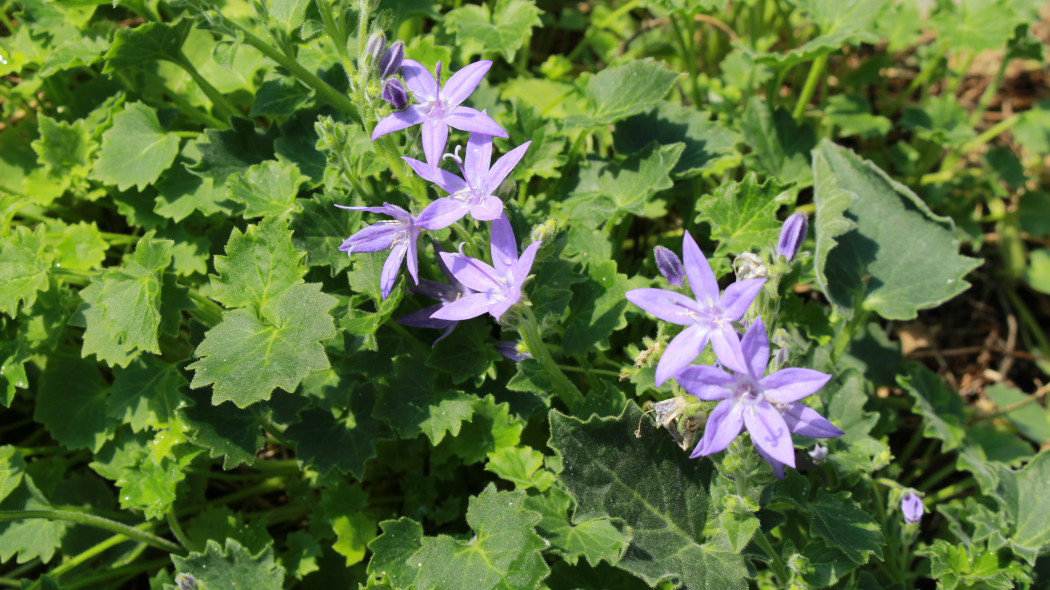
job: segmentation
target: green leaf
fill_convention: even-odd
[[[686,146],[680,143],[663,146],[652,142],[647,148],[633,154],[620,164],[610,163],[606,161],[590,161],[582,165],[577,180],[563,206],[565,214],[574,221],[595,229],[624,214],[643,215],[653,193],[674,186],[670,174]]]
[[[731,254],[735,255],[775,247],[782,225],[777,216],[777,210],[792,199],[791,192],[785,191],[785,187],[772,178],[759,185],[755,173],[749,173],[740,183],[734,182],[719,185],[714,194],[702,197],[696,207],[698,214],[695,221],[708,223],[711,228],[711,239],[720,243],[712,258],[720,260]]]
[[[201,590],[218,589],[282,590],[285,570],[275,562],[272,544],[268,546],[254,555],[237,541],[229,538],[225,540],[225,547],[219,545],[216,541],[209,539],[204,552],[192,552],[187,557],[171,556],[177,572],[192,575],[198,582]]]
[[[1050,442],[1050,422],[1047,411],[1039,404],[1029,402],[1031,396],[1014,387],[1000,383],[985,388],[985,393],[996,405],[1001,410],[1016,405],[1021,405],[1005,415],[1025,437],[1040,445]]]
[[[134,28],[118,28],[109,51],[105,54],[106,64],[102,72],[111,75],[130,67],[140,66],[152,61],[176,61],[182,54],[182,47],[193,26],[193,19],[184,19],[173,25],[159,22],[150,22]]]
[[[320,284],[299,284],[285,290],[271,308],[270,318],[262,320],[244,308],[225,312],[221,323],[208,331],[194,353],[198,360],[187,368],[196,371],[190,386],[196,388],[213,385],[212,403],[216,405],[228,400],[242,408],[256,402],[268,399],[275,388],[279,387],[291,393],[295,391],[302,379],[312,372],[327,368],[329,363],[323,347],[319,342],[335,335],[334,321],[328,312],[337,303],[336,299],[320,292]]]
[[[541,518],[540,514],[525,508],[525,495],[523,491],[499,493],[491,483],[481,494],[470,499],[466,519],[474,534],[470,541],[462,541],[446,535],[422,538],[420,549],[408,558],[407,563],[417,562],[416,588],[470,589],[498,587],[517,588],[534,587],[550,573],[539,551],[547,546],[542,537],[535,533],[534,528]]]
[[[32,142],[31,146],[39,157],[39,161],[47,172],[50,179],[56,179],[64,187],[68,187],[70,178],[86,178],[91,167],[93,154],[97,147],[97,143],[91,139],[91,133],[83,119],[70,123],[53,119],[44,115],[39,115],[40,138]]]
[[[942,450],[946,452],[960,446],[964,439],[966,418],[962,398],[947,387],[937,374],[916,363],[909,363],[907,376],[898,376],[897,380],[901,387],[911,395],[916,403],[912,410],[923,418],[923,435],[928,438],[934,438],[942,441]]]
[[[1000,466],[996,466],[1000,482],[997,497],[1005,509],[1013,525],[1009,540],[1014,552],[1027,561],[1030,565],[1034,565],[1037,557],[1050,542],[1050,506],[1046,501],[1046,490],[1050,488],[1050,451],[1043,450],[1021,470],[1013,470]]]
[[[203,178],[188,171],[181,158],[173,167],[168,169],[154,187],[157,191],[155,213],[178,222],[189,216],[196,210],[205,215],[222,214],[227,215],[233,213],[235,204],[227,200],[225,186],[220,184],[217,188],[212,178]]]
[[[22,456],[14,445],[4,445],[0,447],[0,503],[9,496],[20,484],[23,478],[25,467],[25,462]]]
[[[276,24],[286,33],[292,33],[301,26],[305,19],[306,11],[310,4],[309,0],[269,0],[266,5],[271,21]]]
[[[216,187],[222,186],[231,174],[243,172],[251,166],[274,158],[274,143],[278,130],[274,126],[265,136],[256,132],[254,123],[250,120],[235,116],[231,121],[231,128],[226,130],[206,129],[204,133],[204,139],[197,142],[197,149],[201,156],[190,170],[203,178],[210,178]]]
[[[688,178],[698,174],[717,171],[721,166],[737,157],[734,147],[741,139],[740,135],[717,121],[712,120],[709,113],[682,106],[676,102],[660,100],[654,107],[617,123],[613,136],[617,152],[627,154],[639,151],[654,141],[664,146],[683,141],[685,147],[671,174],[677,178]]]
[[[623,65],[604,69],[588,80],[585,92],[593,107],[588,123],[596,126],[610,124],[640,112],[661,99],[674,85],[681,75],[670,70],[663,64],[648,58],[641,60],[633,60]]]
[[[473,5],[462,6],[451,11],[444,16],[444,23],[452,32],[456,33],[459,44],[464,49],[465,57],[479,53],[500,52],[510,64],[514,61],[516,53],[531,36],[532,28],[541,25],[539,15],[543,12],[530,0],[497,0],[491,10],[487,4],[481,6]]]
[[[586,422],[551,411],[551,446],[562,455],[565,464],[561,478],[580,504],[573,519],[576,523],[603,517],[623,520],[634,533],[631,544],[617,566],[639,576],[652,586],[667,579],[688,587],[746,588],[747,571],[740,556],[706,542],[703,534],[710,507],[709,485],[714,471],[709,460],[692,460],[665,434],[644,428],[641,439],[633,434],[643,415],[635,404],[629,403],[623,415],[617,418],[592,418]]]
[[[490,327],[480,322],[460,323],[448,338],[434,344],[426,361],[427,367],[447,373],[452,377],[453,383],[459,384],[465,381],[481,379],[501,357],[494,347],[494,342]],[[437,332],[428,332],[428,334],[437,334]]]
[[[1050,249],[1043,248],[1031,252],[1029,264],[1025,271],[1025,281],[1034,289],[1043,293],[1050,294]]]
[[[420,549],[424,531],[419,523],[409,518],[403,517],[397,520],[387,520],[380,523],[382,533],[367,545],[374,554],[368,563],[367,570],[370,577],[379,579],[395,588],[410,588],[414,582],[421,566],[411,562],[412,556]]]
[[[51,358],[41,378],[34,414],[34,419],[44,425],[56,440],[70,449],[86,448],[96,453],[105,442],[114,435],[118,423],[107,415],[107,391],[103,389],[102,376],[96,363],[73,357],[56,356]]]
[[[275,117],[287,117],[295,113],[300,106],[309,98],[309,92],[294,80],[282,78],[263,82],[257,91],[250,113],[252,117],[266,116]]]
[[[617,272],[617,263],[610,260],[588,267],[588,280],[576,288],[573,301],[570,307],[573,311],[565,327],[562,344],[566,355],[583,355],[590,351],[608,349],[608,336],[627,325],[625,313],[629,305],[624,296],[627,290],[636,287],[642,287],[648,284],[645,280],[637,277],[630,281],[627,276]]]
[[[39,71],[39,76],[48,77],[59,72],[74,68],[90,66],[99,61],[108,50],[110,46],[109,42],[103,37],[93,38],[85,36],[67,40],[60,44],[52,51],[48,53]]]
[[[809,523],[809,535],[824,541],[831,547],[839,551],[855,564],[865,564],[873,554],[878,559],[882,559],[882,548],[885,542],[881,529],[872,516],[857,503],[851,499],[849,491],[841,491],[833,495],[821,487],[812,495],[807,479],[792,470],[784,482],[776,484],[778,491],[777,497],[793,506]],[[787,512],[788,519],[795,516]]]
[[[547,490],[556,480],[555,474],[544,468],[544,458],[543,454],[530,447],[504,447],[490,454],[485,469],[514,484],[515,489],[523,489],[536,488],[541,492]]]
[[[848,317],[861,310],[875,311],[885,318],[905,320],[915,318],[918,310],[936,306],[964,291],[970,285],[962,278],[981,261],[958,254],[959,240],[954,236],[952,220],[936,216],[910,189],[894,180],[872,163],[825,140],[814,153],[817,246],[814,262],[818,283],[840,313]]]
[[[12,317],[16,315],[20,304],[24,307],[32,306],[36,299],[38,291],[46,290],[49,284],[48,273],[52,258],[45,247],[44,238],[44,225],[39,225],[34,232],[23,226],[17,226],[12,234],[0,239],[0,312]]]
[[[440,444],[436,445],[431,459],[438,463],[446,461],[452,456],[458,457],[465,464],[479,463],[492,453],[502,448],[513,447],[519,444],[525,421],[510,415],[510,408],[506,402],[497,404],[490,393],[483,398],[474,398],[474,414],[469,421],[462,422],[459,435],[445,437]]]
[[[350,266],[351,258],[347,253],[338,249],[344,240],[360,228],[361,216],[359,212],[343,210],[335,207],[335,192],[314,193],[312,199],[303,199],[301,214],[293,216],[292,224],[293,235],[292,240],[296,249],[307,252],[306,261],[309,266],[329,266],[333,276]]]
[[[128,353],[143,351],[159,354],[159,331],[162,320],[162,304],[163,270],[170,265],[172,241],[155,239],[151,231],[138,241],[134,255],[120,268],[107,270],[80,293],[84,301],[79,312],[83,317],[86,328],[82,355],[94,353],[101,359],[125,367],[131,358]]]
[[[0,523],[0,562],[7,564],[11,563],[11,558],[17,555],[16,563],[26,563],[38,558],[45,563],[50,562],[61,545],[61,540],[69,525],[61,521],[35,518]],[[13,490],[0,504],[0,510],[29,510],[54,509],[37,487],[29,474],[25,474],[21,485]]]
[[[87,223],[83,221],[73,225],[60,224],[60,236],[56,242],[52,240],[55,256],[55,265],[62,268],[80,270],[91,270],[99,268],[104,260],[109,246],[102,236],[94,222]],[[0,253],[0,260],[5,260],[6,256]],[[0,269],[4,263],[0,261]]]
[[[342,515],[334,519],[332,526],[336,536],[336,541],[332,545],[332,549],[344,557],[346,567],[360,562],[364,559],[367,544],[375,538],[377,523],[372,517],[362,512],[356,512],[349,515]]]
[[[878,42],[879,36],[875,33],[874,26],[888,0],[798,0],[794,2],[819,28],[822,34],[785,54],[764,54],[757,57],[756,62],[773,65],[785,69],[802,62],[809,61],[820,55],[836,51],[848,45]]]
[[[864,138],[884,136],[891,130],[892,122],[886,117],[872,114],[871,104],[864,97],[839,94],[829,98],[825,112],[827,121],[839,128],[838,135],[843,137],[858,136]]]
[[[295,250],[292,241],[292,234],[284,221],[277,218],[269,218],[254,226],[249,226],[245,232],[234,229],[226,246],[226,256],[216,256],[213,261],[220,276],[211,278],[215,299],[228,307],[250,307],[268,318],[274,312],[270,309],[293,287],[302,283],[303,270],[299,264],[303,254]]]
[[[188,382],[176,364],[162,362],[158,357],[150,355],[138,358],[126,369],[114,369],[114,381],[111,394],[107,401],[107,414],[121,423],[128,424],[136,433],[150,427],[156,430],[169,427],[176,418],[176,411],[187,403],[185,395]]]
[[[441,389],[435,386],[434,372],[421,365],[414,356],[401,356],[393,359],[393,367],[389,377],[381,379],[373,415],[378,419],[384,420],[391,425],[401,438],[410,439],[422,434],[426,435],[433,445],[439,444],[448,432],[453,437],[459,436],[462,423],[472,418],[478,398],[460,391]]]
[[[350,411],[346,416],[336,417],[328,410],[312,409],[302,413],[300,422],[291,425],[285,432],[288,439],[296,441],[296,453],[301,462],[320,473],[325,474],[334,469],[342,473],[349,473],[359,480],[363,479],[367,461],[376,455],[375,441],[380,431],[380,423],[371,416],[372,399],[361,391],[351,395]]]
[[[206,396],[199,392],[190,392],[189,397],[193,405],[182,410],[183,420],[188,429],[188,438],[191,443],[206,450],[211,458],[223,457],[223,469],[228,470],[242,464],[250,464],[255,460],[256,452],[263,447],[264,442],[257,418],[253,412],[247,412],[230,403],[211,405]]]
[[[1013,34],[1015,27],[1025,21],[1014,9],[1013,3],[1005,0],[962,0],[939,11],[933,21],[938,33],[938,40],[947,47],[966,49],[975,52],[990,50],[1002,50]]]
[[[227,180],[227,195],[231,200],[246,204],[245,218],[249,218],[272,216],[277,217],[286,215],[299,209],[297,198],[300,186],[307,178],[301,175],[298,167],[294,164],[276,160],[269,160],[248,168],[244,173],[231,175]]]
[[[114,118],[112,127],[102,134],[101,148],[91,177],[108,184],[115,185],[123,192],[127,190],[134,185],[141,191],[156,181],[164,170],[171,166],[179,151],[179,139],[176,134],[165,132],[159,122],[155,111],[141,102],[128,103]]]
[[[582,556],[591,566],[597,566],[602,559],[610,564],[617,564],[630,542],[630,535],[620,531],[608,518],[597,518],[572,524],[570,516],[572,501],[571,496],[556,485],[543,494],[530,495],[526,501],[526,507],[541,513],[543,517],[537,525],[537,532],[551,543],[552,548],[569,563],[575,565]]]
[[[768,175],[783,183],[795,183],[802,187],[808,186],[813,183],[809,160],[809,152],[816,146],[816,136],[812,127],[806,122],[797,123],[786,109],[779,107],[772,109],[769,104],[756,95],[750,99],[740,125],[746,144],[751,147],[758,167]]]

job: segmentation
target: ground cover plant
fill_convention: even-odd
[[[1050,141],[1046,59],[1050,13],[1038,0],[597,0],[584,2],[376,0],[8,0],[0,15],[0,586],[25,589],[530,588],[1038,588],[1050,580],[1050,462],[1046,375],[1050,368],[1050,195],[1045,188]]]

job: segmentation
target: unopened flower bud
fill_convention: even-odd
[[[389,78],[384,81],[381,98],[389,103],[395,109],[399,110],[404,108],[408,103],[408,94],[400,80],[393,78]]]
[[[924,512],[924,506],[922,500],[914,492],[909,490],[902,498],[901,503],[901,508],[905,521],[909,524],[915,524],[919,523]]]
[[[557,227],[556,222],[552,219],[548,219],[543,222],[534,226],[531,230],[529,239],[529,243],[540,242],[550,243],[554,238],[557,232]]]
[[[399,40],[394,43],[383,53],[379,59],[379,65],[380,79],[386,79],[397,74],[402,64],[404,56],[404,43]]]
[[[518,343],[507,341],[500,341],[495,344],[494,347],[502,356],[514,362],[520,362],[528,358],[532,358],[532,354],[520,350]]]
[[[657,267],[659,271],[672,286],[683,286],[684,275],[682,263],[678,256],[668,248],[661,246],[654,247],[654,255]]]
[[[751,252],[744,252],[734,259],[733,266],[736,278],[739,281],[750,279],[765,279],[769,277],[769,270],[760,257]]]
[[[784,223],[779,238],[776,253],[785,257],[789,262],[793,260],[797,254],[806,236],[808,228],[808,220],[804,212],[796,212],[789,217]]]
[[[812,450],[808,453],[812,460],[818,465],[823,464],[826,460],[828,454],[828,450],[825,446],[817,444]]]
[[[386,46],[385,36],[382,31],[374,31],[365,44],[364,52],[361,58],[366,61],[368,66],[376,63],[380,60]]]

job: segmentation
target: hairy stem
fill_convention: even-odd
[[[185,548],[160,537],[127,525],[91,514],[59,510],[31,510],[19,511],[5,510],[0,512],[0,522],[4,522],[34,518],[42,518],[50,520],[63,520],[107,530],[147,544],[162,550],[180,555],[185,554]]]

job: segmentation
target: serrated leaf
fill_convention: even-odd
[[[138,358],[126,369],[114,369],[114,380],[111,394],[107,401],[107,414],[122,423],[128,424],[136,433],[150,427],[156,430],[167,428],[176,417],[175,412],[186,404],[186,394],[188,382],[177,365],[163,362],[157,357],[151,355]]]
[[[241,309],[225,312],[221,323],[208,331],[194,353],[198,360],[187,368],[196,371],[190,386],[196,388],[213,385],[213,405],[229,400],[242,409],[253,403],[266,400],[277,387],[293,393],[303,378],[313,372],[330,366],[321,341],[335,335],[334,321],[328,312],[336,303],[336,299],[320,292],[320,284],[294,284],[273,305],[269,320],[261,320],[249,310]]]
[[[350,566],[360,562],[364,559],[367,544],[375,538],[377,523],[372,517],[362,512],[358,512],[348,515],[342,515],[334,519],[332,526],[336,536],[336,541],[332,545],[332,549],[344,557],[346,566]]]
[[[756,62],[773,65],[785,69],[802,62],[811,60],[820,55],[830,53],[852,44],[877,42],[879,38],[873,26],[888,0],[797,0],[796,3],[806,15],[816,23],[820,30],[820,35],[785,54],[764,54],[756,57]]]
[[[226,256],[216,256],[213,262],[220,275],[212,278],[215,299],[228,307],[243,307],[248,306],[266,316],[271,315],[270,307],[282,299],[289,289],[302,283],[300,261],[304,254],[295,250],[292,241],[292,234],[284,221],[277,218],[269,218],[254,226],[249,226],[243,234],[235,228],[226,246]]]
[[[525,502],[527,507],[541,513],[543,518],[537,525],[537,532],[551,543],[552,549],[562,556],[568,563],[575,565],[582,556],[592,566],[597,566],[603,560],[611,564],[616,564],[627,547],[631,536],[620,531],[608,518],[597,518],[572,524],[570,516],[572,501],[567,491],[555,486],[543,494],[530,495]]]
[[[381,380],[378,388],[378,395],[373,413],[376,418],[384,420],[391,425],[401,438],[410,439],[422,434],[426,435],[433,445],[439,444],[447,433],[454,437],[459,435],[462,423],[472,417],[478,397],[455,390],[441,389],[435,386],[434,373],[418,363],[415,357],[401,356],[393,359],[393,368],[389,376]]]
[[[238,465],[251,463],[255,458],[256,453],[263,445],[263,436],[256,417],[253,412],[247,412],[238,408],[233,403],[225,404],[211,405],[206,396],[199,392],[190,392],[189,397],[194,404],[182,411],[183,420],[188,429],[188,438],[191,443],[208,451],[209,456],[213,458],[223,457],[223,469],[232,469]]]
[[[103,73],[112,74],[126,68],[138,66],[155,60],[174,61],[182,54],[182,48],[193,26],[193,19],[184,19],[174,24],[151,22],[134,28],[126,27],[117,29],[112,45],[105,56],[106,62]]]
[[[68,187],[70,178],[85,178],[91,167],[91,158],[98,145],[91,138],[91,134],[83,119],[70,123],[53,119],[44,115],[39,115],[40,138],[32,142],[31,146],[38,155],[40,161],[47,173],[47,179],[56,179],[61,186]]]
[[[652,108],[617,123],[613,136],[617,152],[627,154],[639,151],[654,141],[663,145],[683,142],[685,147],[671,174],[677,178],[685,178],[716,170],[726,159],[736,157],[734,147],[741,139],[740,135],[717,121],[712,121],[709,113],[682,106],[676,102],[661,100]]]
[[[625,275],[617,272],[617,265],[615,261],[608,260],[598,264],[592,264],[588,269],[588,280],[576,288],[571,308],[573,310],[565,327],[562,343],[566,355],[581,355],[593,350],[604,350],[609,347],[608,338],[614,332],[626,326],[625,311],[629,308],[624,295],[630,288],[647,286],[647,282],[639,278],[632,280]]]
[[[107,184],[116,185],[122,192],[135,185],[141,191],[158,179],[163,171],[172,165],[179,151],[179,137],[175,134],[164,131],[153,109],[140,102],[129,103],[114,117],[112,127],[102,135],[101,148],[91,176]]]
[[[711,228],[711,238],[720,244],[712,258],[722,259],[729,254],[735,255],[775,247],[782,225],[777,216],[777,210],[792,197],[774,178],[759,185],[755,173],[749,173],[740,183],[732,182],[720,185],[713,195],[704,196],[697,204],[697,222],[707,222]]]
[[[585,93],[593,106],[589,123],[593,125],[607,125],[637,113],[661,99],[674,85],[680,74],[671,71],[663,64],[648,58],[641,60],[634,60],[622,65],[602,70],[588,80]]]
[[[203,215],[231,214],[237,205],[226,199],[226,189],[224,185],[215,186],[213,179],[209,177],[200,177],[189,172],[183,162],[180,158],[160,179],[154,186],[157,191],[155,213],[178,222],[183,220],[195,211],[200,211]]]
[[[292,115],[309,97],[309,92],[294,80],[281,78],[263,82],[256,93],[250,114],[253,117],[265,116],[278,117],[286,117]]]
[[[928,438],[934,438],[942,441],[942,451],[948,451],[959,447],[963,441],[966,420],[962,398],[957,394],[948,389],[938,375],[916,363],[909,363],[907,376],[902,375],[897,378],[898,383],[911,395],[915,402],[913,411],[923,417],[923,435]]]
[[[679,143],[663,146],[652,142],[647,148],[633,154],[620,164],[598,161],[588,162],[581,167],[577,181],[564,203],[564,211],[574,221],[596,228],[624,214],[643,214],[651,196],[655,193],[674,186],[670,175],[684,148],[684,144]]]
[[[34,419],[44,425],[55,439],[67,447],[75,449],[82,448],[97,452],[106,441],[113,436],[118,422],[108,417],[106,410],[107,391],[103,388],[102,377],[96,363],[73,357],[52,357],[42,376],[36,399]]]
[[[967,49],[973,52],[1003,49],[1013,33],[1016,26],[1025,21],[1014,9],[1013,3],[1003,0],[961,0],[939,10],[932,22],[936,28],[939,41],[952,48]]]
[[[1030,394],[1025,393],[1014,387],[1000,383],[985,388],[985,394],[1001,409],[1012,407],[1017,403],[1017,408],[1005,414],[1022,435],[1039,445],[1050,442],[1050,422],[1047,411],[1040,405],[1027,402],[1030,398]]]
[[[561,453],[565,464],[561,478],[579,502],[573,522],[605,517],[623,520],[634,532],[631,544],[617,566],[639,576],[651,585],[668,579],[689,587],[745,588],[747,571],[740,556],[705,543],[703,532],[709,512],[710,497],[708,489],[713,470],[709,460],[692,460],[666,435],[645,428],[640,439],[633,434],[643,415],[635,404],[629,403],[623,415],[617,418],[591,419],[586,422],[551,411],[551,447]]]
[[[226,130],[206,129],[204,133],[204,139],[198,141],[197,148],[201,158],[191,166],[192,172],[204,178],[211,178],[216,187],[223,185],[230,174],[243,172],[251,166],[274,158],[274,143],[278,130],[274,127],[264,135],[256,132],[254,123],[250,120],[234,116],[231,120],[231,128]]]
[[[18,450],[14,445],[4,445],[0,447],[0,503],[9,496],[20,484],[24,474],[25,466],[25,462]]]
[[[267,3],[267,8],[271,21],[280,26],[281,30],[287,33],[293,33],[296,29],[300,27],[305,19],[306,9],[310,4],[309,0],[269,0]]]
[[[244,217],[249,218],[272,216],[279,217],[298,210],[297,198],[299,187],[306,179],[295,164],[277,160],[269,160],[253,166],[242,173],[231,175],[227,180],[227,195],[231,200],[242,203],[246,206]]]
[[[55,265],[65,269],[88,270],[98,269],[105,259],[106,252],[109,246],[102,236],[94,222],[88,223],[82,221],[76,224],[61,227],[61,234],[56,243],[52,241],[55,255]],[[0,254],[0,261],[6,258],[3,254]],[[4,263],[0,262],[0,269]]]
[[[16,316],[20,304],[24,307],[32,306],[37,296],[38,291],[46,290],[49,284],[48,271],[53,257],[46,251],[44,240],[44,228],[41,224],[34,232],[23,226],[17,226],[12,234],[0,239],[0,312],[12,317]]]
[[[419,523],[407,517],[402,517],[397,520],[388,520],[380,523],[382,533],[367,545],[373,554],[366,569],[372,578],[378,577],[383,581],[396,588],[410,588],[415,580],[420,566],[411,562],[411,557],[420,549],[424,531]]]
[[[216,541],[209,539],[204,552],[192,552],[187,557],[171,556],[172,560],[178,572],[191,575],[197,580],[202,590],[211,589],[282,590],[284,576],[284,568],[275,563],[272,544],[266,547],[254,555],[236,540],[227,538],[224,547],[219,545]]]
[[[856,564],[864,564],[873,556],[878,559],[882,558],[882,548],[885,542],[881,529],[872,516],[856,502],[852,500],[848,491],[841,491],[833,495],[822,487],[816,488],[816,494],[811,494],[809,482],[792,470],[785,481],[777,484],[777,497],[792,505],[809,523],[809,534],[824,541]],[[789,513],[788,518],[795,516]]]
[[[748,102],[747,108],[740,122],[740,129],[744,136],[745,142],[753,151],[758,166],[765,174],[785,183],[796,183],[802,187],[809,186],[813,181],[809,161],[809,152],[816,146],[816,136],[812,127],[806,122],[796,123],[789,112],[781,107],[773,108],[758,96],[753,96]]]
[[[541,517],[539,513],[525,509],[525,492],[498,492],[491,483],[481,494],[470,499],[466,517],[467,523],[476,534],[470,541],[461,541],[445,535],[422,538],[420,549],[408,558],[408,563],[418,563],[415,587],[473,590],[493,587],[526,588],[535,586],[550,572],[539,552],[547,545],[533,529]]]
[[[555,474],[544,468],[544,458],[543,454],[530,447],[506,447],[497,450],[489,455],[485,470],[489,471],[514,484],[515,489],[524,489],[535,488],[542,492],[548,489],[556,479]]]
[[[814,262],[818,283],[840,313],[848,317],[861,310],[875,311],[885,318],[905,320],[915,318],[918,310],[936,306],[964,291],[970,285],[962,278],[981,261],[959,255],[959,241],[953,233],[954,226],[950,219],[938,217],[909,189],[894,180],[872,163],[826,140],[813,152],[818,242]],[[857,225],[848,230],[851,221]]]
[[[17,554],[16,563],[26,563],[38,558],[44,563],[49,563],[61,545],[62,537],[68,527],[67,522],[38,518],[0,522],[0,562],[9,563]],[[30,475],[26,473],[20,486],[16,488],[0,504],[0,511],[9,510],[30,510],[55,509],[46,500]]]
[[[532,28],[541,25],[539,16],[542,12],[531,0],[497,0],[491,8],[487,5],[467,5],[454,9],[444,16],[444,23],[452,31],[456,33],[460,45],[466,49],[467,54],[498,52],[504,56],[507,62],[513,62],[517,52],[531,35]]]
[[[474,402],[474,414],[469,421],[463,422],[458,435],[446,437],[434,449],[433,460],[439,462],[446,461],[451,456],[459,457],[465,465],[482,461],[490,454],[502,448],[515,446],[519,443],[524,425],[524,421],[510,415],[508,403],[496,404],[492,395],[490,394],[483,398],[476,398]]]
[[[426,366],[449,374],[456,385],[465,381],[480,379],[489,371],[493,364],[502,358],[495,348],[490,327],[478,322],[460,323],[454,332],[446,338],[434,344],[426,361]]]
[[[352,394],[350,411],[343,417],[334,417],[330,411],[317,409],[308,410],[302,413],[300,422],[291,425],[285,432],[290,439],[296,441],[296,453],[301,462],[324,475],[334,469],[342,473],[349,473],[359,480],[364,478],[365,463],[376,455],[375,442],[378,436],[380,423],[371,416],[373,401],[363,392]]]
[[[1015,552],[1027,561],[1030,565],[1034,565],[1037,557],[1050,542],[1050,506],[1046,501],[1046,492],[1050,487],[1050,452],[1043,450],[1021,470],[1012,470],[1000,465],[995,466],[999,478],[998,499],[1005,509],[1013,525],[1009,538],[1010,543]]]
[[[360,227],[361,216],[359,212],[343,210],[335,207],[334,193],[327,192],[315,193],[312,199],[304,199],[302,205],[302,213],[292,218],[293,243],[296,248],[307,253],[306,261],[309,266],[329,266],[333,276],[350,266],[351,257],[338,249],[342,242]]]

